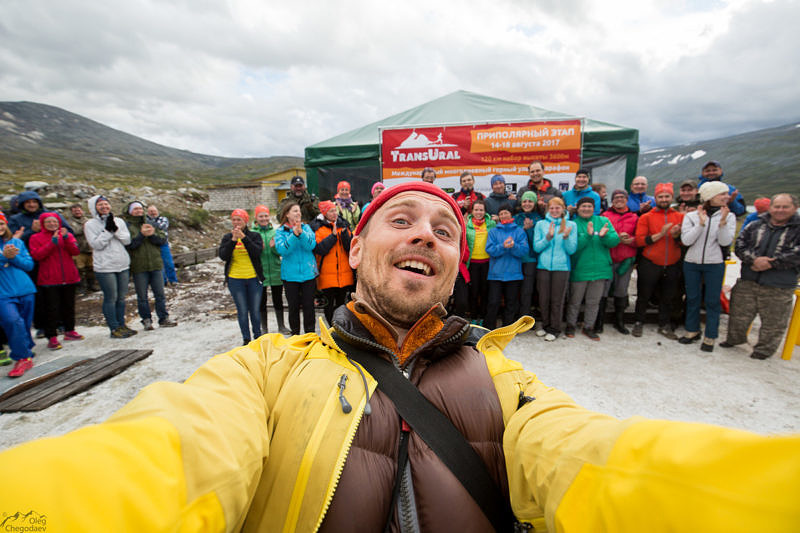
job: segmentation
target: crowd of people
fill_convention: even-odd
[[[115,216],[108,198],[98,194],[88,200],[89,217],[85,216],[82,205],[72,204],[67,215],[45,210],[38,192],[25,190],[13,199],[8,215],[0,212],[0,233],[3,243],[0,273],[0,324],[4,337],[0,340],[9,347],[0,358],[0,364],[13,364],[8,377],[20,377],[33,367],[34,337],[46,339],[48,350],[62,349],[59,334],[64,341],[81,341],[84,337],[75,330],[75,291],[94,291],[98,285],[103,294],[102,311],[112,338],[127,338],[138,333],[126,324],[125,300],[131,275],[135,286],[139,316],[145,331],[154,329],[149,300],[149,290],[153,292],[159,327],[172,327],[178,324],[169,318],[164,290],[165,284],[175,284],[177,280],[166,235],[168,223],[154,204],[146,207],[139,201],[130,202],[122,216]]]
[[[718,337],[725,263],[736,235],[737,216],[745,214],[745,202],[734,186],[724,182],[720,162],[710,161],[703,166],[698,180],[684,180],[676,196],[671,183],[657,183],[650,196],[648,178],[639,175],[631,181],[630,190],[615,189],[608,199],[606,185],[592,182],[589,170],[581,169],[576,173],[574,188],[561,192],[546,177],[542,161],[531,161],[529,182],[514,193],[500,174],[490,177],[492,191],[487,197],[474,189],[475,178],[469,171],[460,174],[460,189],[451,195],[464,216],[468,253],[460,265],[448,311],[487,329],[510,324],[525,314],[536,317],[536,334],[548,342],[580,333],[599,341],[608,315],[612,317],[614,328],[623,335],[643,336],[649,308],[656,307],[657,333],[684,344],[699,342],[701,351],[713,351]],[[348,262],[350,242],[362,212],[385,190],[382,182],[375,183],[363,208],[353,199],[349,182],[339,181],[334,199],[320,202],[307,192],[303,178],[292,179],[292,191],[281,203],[277,228],[265,222],[261,243],[279,265],[281,283],[286,286],[291,334],[300,334],[299,310],[303,310],[303,332],[313,332],[313,294],[324,294],[326,320],[330,323],[335,308],[344,304],[355,285],[355,274]],[[744,223],[780,229],[775,238],[782,261],[768,263],[772,268],[789,271],[781,278],[783,290],[795,287],[800,259],[795,232],[796,214],[783,221],[766,197],[755,200],[756,211]],[[735,249],[743,264],[743,279],[749,279],[751,243],[742,240]],[[632,324],[626,324],[625,311],[629,305],[629,287],[635,271],[637,291]],[[774,352],[777,344],[766,339],[753,350],[754,359]],[[775,196],[780,208],[798,205],[795,197],[785,194]],[[733,317],[747,306],[735,290],[732,305]],[[436,170],[426,167],[419,178],[435,185]],[[784,330],[789,314],[783,302],[776,328]],[[282,332],[282,302],[272,294]],[[399,267],[426,275],[422,263]],[[262,331],[266,326],[266,291],[262,293]],[[744,342],[737,331],[722,347]],[[243,342],[248,342],[252,334],[242,325]],[[243,325],[246,307],[237,303]],[[705,309],[705,329],[701,331],[701,312]],[[675,331],[682,325],[686,333],[679,338]],[[265,206],[257,206],[256,212],[269,212]],[[760,276],[767,285],[771,276]],[[747,325],[754,318],[748,310]],[[765,247],[763,236],[757,242]]]
[[[572,189],[560,192],[546,177],[541,160],[529,164],[529,182],[515,193],[500,174],[490,177],[491,192],[487,197],[474,189],[475,177],[468,171],[460,175],[460,189],[451,195],[465,217],[465,249],[447,311],[488,329],[509,325],[525,314],[536,317],[536,335],[548,342],[580,333],[598,342],[608,315],[618,333],[642,337],[649,307],[657,307],[657,333],[684,344],[699,342],[701,350],[712,352],[718,338],[725,264],[733,243],[743,271],[730,302],[731,326],[723,348],[745,343],[746,331],[756,314],[762,315],[762,334],[751,356],[760,360],[773,355],[785,330],[800,267],[800,222],[797,199],[789,193],[755,200],[756,212],[749,214],[737,239],[737,217],[746,213],[744,199],[734,186],[725,182],[719,161],[705,163],[698,180],[684,180],[675,196],[672,183],[656,183],[651,197],[647,177],[636,176],[627,190],[614,190],[608,198],[605,184],[592,182],[589,170],[578,169]],[[67,342],[84,338],[75,331],[75,292],[99,286],[103,293],[103,314],[113,338],[126,338],[138,333],[125,323],[125,296],[132,276],[144,331],[154,327],[148,294],[152,290],[159,327],[175,326],[167,311],[164,286],[178,283],[167,237],[169,222],[154,206],[131,201],[119,217],[101,194],[88,200],[89,218],[76,203],[66,216],[45,211],[37,192],[27,191],[17,196],[18,212],[0,224],[4,247],[0,277],[0,317],[14,367],[9,375],[20,376],[33,365],[31,328],[48,340],[48,349],[60,349],[59,330]],[[235,305],[243,344],[268,332],[268,299],[270,295],[280,334],[314,333],[315,303],[321,294],[327,323],[355,290],[356,274],[350,263],[350,244],[363,212],[385,191],[384,183],[375,183],[363,208],[353,196],[348,181],[338,182],[333,199],[324,202],[309,193],[303,178],[295,175],[274,219],[267,205],[255,206],[252,220],[246,209],[235,209],[230,215],[231,231],[222,237],[218,253],[224,264],[225,281]],[[633,324],[625,324],[633,271],[637,273]],[[431,275],[423,261],[412,261],[397,267],[423,276]],[[435,169],[425,168],[421,180],[435,185]],[[284,295],[288,303],[288,328],[284,316]],[[705,329],[701,331],[701,309],[705,310]],[[675,332],[681,325],[686,331],[680,338]]]

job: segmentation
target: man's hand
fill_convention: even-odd
[[[555,234],[555,222],[551,222],[548,232],[546,236],[547,240],[552,240]]]
[[[738,189],[734,188],[730,193],[730,195],[728,205],[732,205],[735,202],[738,195]]]
[[[512,237],[507,237],[503,243],[504,248],[505,248],[509,249],[514,247],[514,241]]]
[[[19,252],[19,249],[15,246],[14,245],[9,243],[4,246],[3,250],[3,254],[7,259],[11,259],[15,257]]]
[[[755,259],[751,268],[754,271],[758,272],[767,270],[772,268],[772,262],[776,259],[770,257],[764,256],[760,256]]]
[[[670,228],[670,235],[675,239],[679,238],[679,237],[681,233],[681,226],[679,225],[674,225],[674,226]]]
[[[640,214],[644,214],[651,210],[652,209],[651,200],[648,200],[648,201],[641,203],[640,204],[639,212]]]
[[[508,200],[511,201],[516,201],[517,199],[517,198],[516,194],[512,194],[514,193],[510,194],[509,193]]]
[[[146,223],[141,226],[141,234],[147,237],[152,236],[155,232],[155,228],[151,225]]]
[[[40,225],[40,221],[37,219],[32,222],[31,229],[32,232],[36,232],[40,231],[41,227]]]
[[[603,237],[607,234],[609,230],[608,223],[605,223],[601,229],[598,233],[598,236],[602,238]]]
[[[669,222],[668,222],[663,225],[661,229],[656,235],[660,238],[665,236],[669,230],[673,227],[673,223]]]

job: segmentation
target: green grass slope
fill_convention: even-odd
[[[695,179],[699,176],[702,165],[709,160],[718,160],[724,169],[724,180],[736,186],[749,204],[758,196],[769,196],[781,192],[800,193],[800,124],[793,123],[787,125],[750,132],[728,137],[651,150],[641,153],[639,158],[638,173],[647,176],[651,183],[662,181],[671,181],[677,184],[686,179]]]

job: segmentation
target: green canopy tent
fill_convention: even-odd
[[[353,197],[366,202],[373,183],[380,180],[380,145],[379,128],[461,124],[477,124],[491,122],[562,119],[575,117],[541,108],[464,91],[457,91],[410,109],[305,148],[305,163],[309,188],[317,192],[324,199],[332,197],[338,181],[345,179],[351,182]],[[638,130],[584,118],[582,165],[592,169],[593,180],[605,183],[610,190],[627,186],[636,174],[639,149]]]

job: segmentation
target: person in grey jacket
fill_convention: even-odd
[[[701,345],[701,351],[712,352],[718,334],[718,328],[721,309],[720,292],[722,287],[725,270],[725,264],[721,247],[728,247],[732,243],[736,230],[736,217],[728,207],[729,193],[726,185],[720,182],[708,182],[700,187],[701,206],[684,216],[681,228],[681,240],[683,245],[688,247],[684,260],[683,269],[686,291],[686,318],[685,323],[686,335],[677,340],[683,344],[690,344],[700,339],[700,314],[701,300],[705,303],[706,315],[705,336]],[[704,295],[700,294],[704,286]]]
[[[719,344],[726,349],[746,342],[748,329],[756,315],[761,315],[761,324],[757,342],[750,357],[756,359],[765,359],[772,356],[780,344],[785,334],[791,312],[794,294],[800,274],[800,216],[797,212],[799,205],[798,200],[794,195],[783,193],[772,197],[769,211],[743,229],[736,240],[735,252],[742,262],[741,275],[732,292],[727,340]]]
[[[126,248],[131,241],[130,233],[126,223],[121,219],[113,215],[109,201],[101,195],[96,195],[87,200],[91,218],[84,224],[84,234],[93,251],[93,268],[96,279],[103,293],[102,307],[104,316],[113,338],[126,338],[138,333],[125,325],[125,297],[128,291],[130,258]]]

